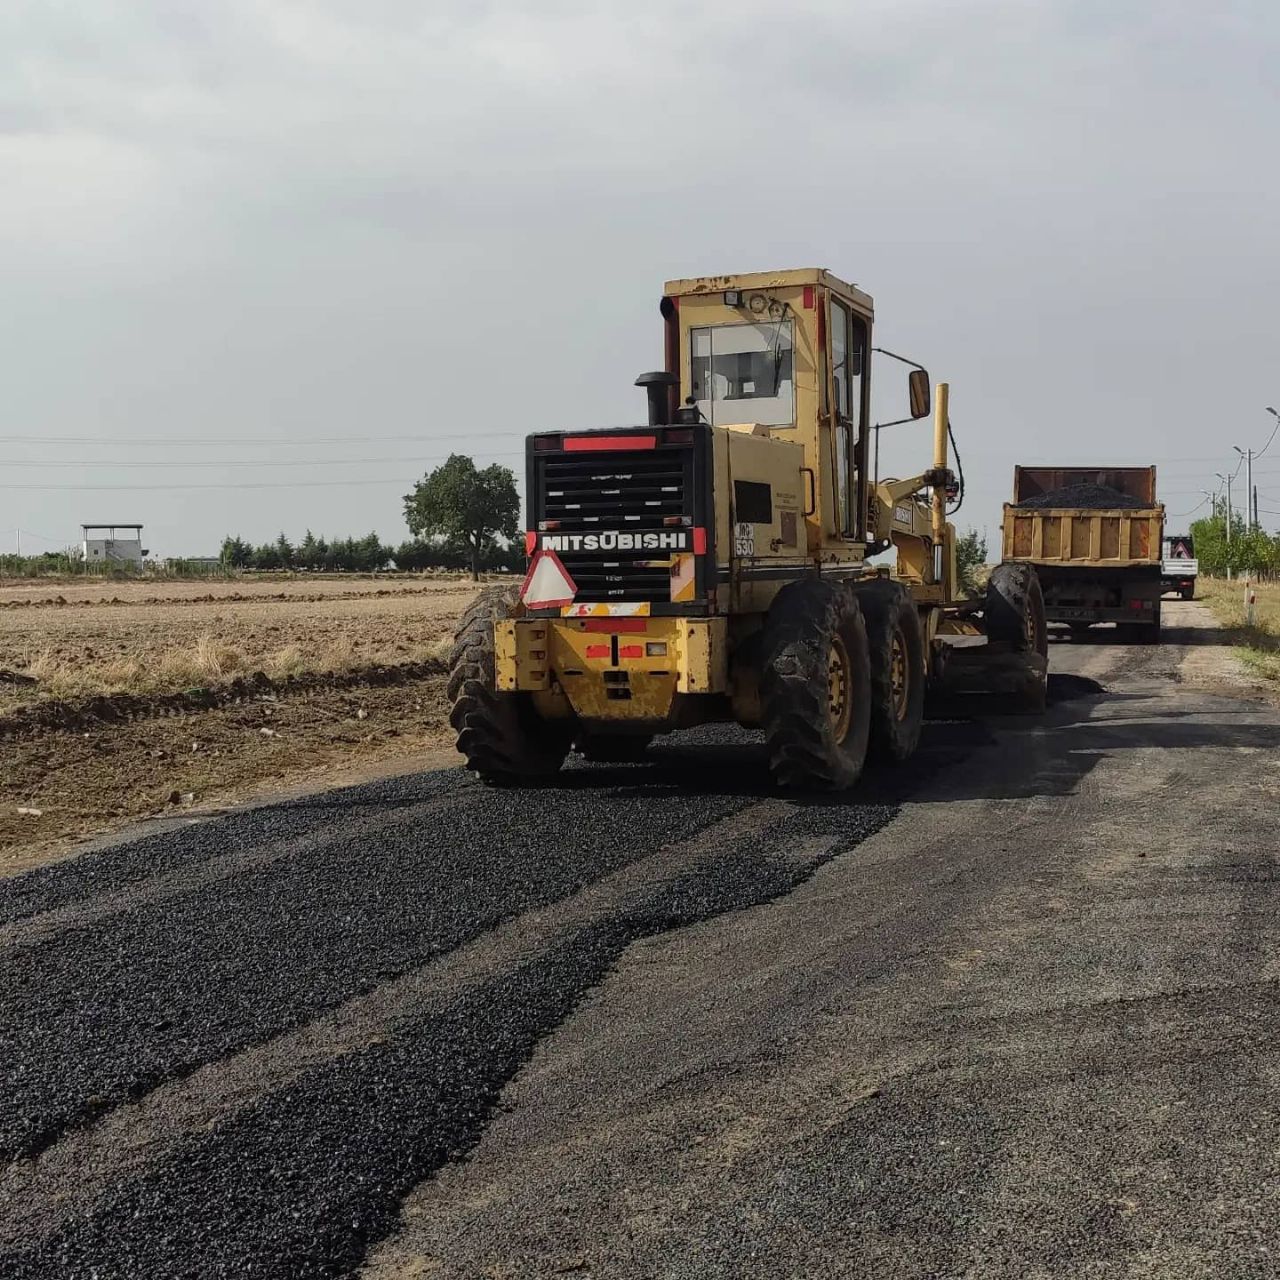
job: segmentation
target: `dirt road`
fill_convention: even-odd
[[[1274,1276],[1280,1264],[1280,1161],[1277,847],[1271,829],[1280,782],[1280,711],[1248,694],[1199,605],[1169,604],[1162,648],[1062,643],[1052,649],[1055,703],[1045,719],[933,724],[911,769],[870,777],[853,798],[816,804],[769,797],[759,748],[745,739],[673,742],[644,766],[576,768],[553,790],[490,793],[454,769],[243,812],[86,855],[0,885],[0,1276],[311,1276],[890,1277]]]

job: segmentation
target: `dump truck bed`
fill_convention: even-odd
[[[1007,503],[1004,508],[1002,558],[1047,565],[1097,565],[1101,567],[1124,567],[1160,564],[1163,508],[1115,509],[1083,509],[1061,508],[1025,509]]]
[[[1155,499],[1155,467],[1015,467],[1014,502],[1004,506],[1002,558],[1046,565],[1120,567],[1159,565],[1161,559],[1164,509]],[[1107,505],[1109,494],[1115,494],[1114,505]]]

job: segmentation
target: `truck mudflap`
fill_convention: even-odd
[[[533,693],[543,714],[573,715],[593,722],[620,721],[660,723],[670,719],[676,695],[722,694],[728,690],[726,622],[723,618],[649,617],[511,618],[495,623],[495,680],[498,691]]]

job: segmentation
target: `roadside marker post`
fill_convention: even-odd
[[[1256,600],[1256,590],[1251,580],[1246,577],[1245,584],[1245,606],[1246,622],[1247,626],[1253,626]]]

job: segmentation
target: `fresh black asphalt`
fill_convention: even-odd
[[[0,1103],[0,1156],[30,1155],[93,1114],[284,1030],[458,946],[502,920],[560,898],[668,842],[679,841],[749,802],[739,795],[629,791],[623,788],[492,792],[412,820],[420,783],[412,780],[346,792],[341,803],[364,814],[361,823],[335,822],[296,807],[257,810],[266,842],[308,828],[312,842],[287,861],[215,881],[163,902],[132,907],[0,955],[0,1056],[11,1065]],[[200,861],[228,855],[220,821],[188,829],[179,842]],[[72,862],[31,878],[56,877],[58,892],[45,898],[47,906],[82,900],[87,891],[67,876]],[[448,780],[468,800],[477,786],[454,770]],[[106,854],[85,865],[95,881]],[[408,802],[395,825],[379,820]],[[120,853],[136,871],[136,852],[126,846]],[[234,838],[244,839],[244,819],[235,819]]]
[[[476,1142],[505,1082],[633,940],[769,900],[891,820],[892,806],[853,804],[799,807],[737,849],[629,904],[616,918],[574,931],[534,960],[462,995],[441,1011],[398,1027],[387,1042],[325,1063],[211,1132],[191,1137],[174,1156],[32,1247],[0,1258],[5,1277],[299,1277],[343,1274],[395,1223],[400,1197],[423,1177]],[[364,854],[357,873],[349,845],[291,866],[282,884],[221,885],[202,890],[200,903],[113,923],[109,938],[92,931],[55,962],[47,944],[32,958],[25,989],[45,999],[21,1008],[20,1092],[9,1114],[39,1116],[45,1131],[84,1116],[90,1089],[138,1090],[253,1037],[260,1038],[466,938],[511,911],[564,893],[666,839],[683,838],[746,801],[705,795],[683,804],[611,791],[606,833],[589,805],[574,813],[569,796],[556,796],[560,822],[574,816],[575,840],[567,843],[559,825],[512,817],[522,806],[548,793],[499,793],[478,830],[450,815],[434,830],[409,832],[412,848]],[[87,1011],[108,982],[112,996],[95,1017],[57,1017],[60,1000]],[[808,863],[776,858],[769,850],[804,845],[822,850]],[[169,947],[198,926],[200,934],[177,953]],[[352,901],[349,883],[380,884]],[[581,855],[593,845],[606,845],[584,867]],[[423,852],[436,840],[448,846],[435,857]],[[511,824],[496,841],[495,821]]]

